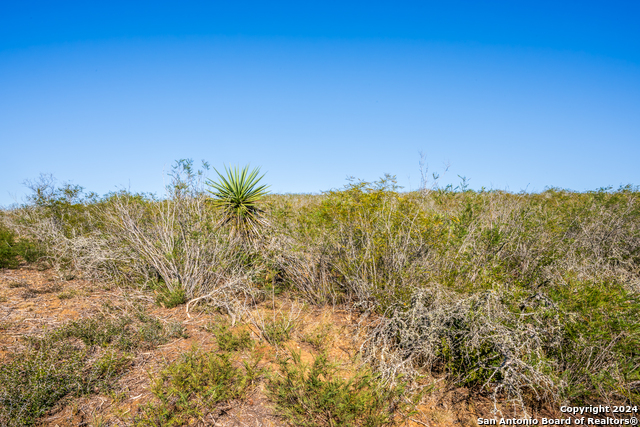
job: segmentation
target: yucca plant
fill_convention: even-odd
[[[230,224],[234,233],[238,233],[244,237],[251,239],[257,236],[260,230],[267,222],[263,215],[263,211],[258,207],[258,203],[267,193],[268,186],[259,184],[264,175],[259,176],[259,167],[249,171],[249,166],[228,168],[225,165],[225,175],[215,170],[219,177],[219,182],[207,180],[206,184],[212,189],[206,190],[213,195],[212,204],[224,212],[220,226]]]

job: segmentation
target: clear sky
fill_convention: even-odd
[[[425,153],[431,171],[442,171],[445,161],[451,165],[442,183],[458,183],[458,175],[469,177],[471,187],[539,191],[548,186],[582,190],[640,182],[640,1],[514,1],[368,2],[130,1],[0,1],[0,206],[22,200],[26,190],[21,182],[47,172],[102,194],[123,187],[162,195],[163,174],[177,158],[205,159],[218,168],[230,164],[261,166],[274,192],[318,192],[343,186],[348,175],[372,181],[386,173],[395,174],[406,190],[419,187],[419,150]]]

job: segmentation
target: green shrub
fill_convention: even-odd
[[[214,325],[208,325],[207,329],[215,335],[219,349],[224,352],[242,350],[251,347],[252,341],[249,332],[245,330],[238,333],[233,333],[226,324],[218,324]]]
[[[365,426],[369,427],[394,425],[399,413],[411,412],[411,405],[404,402],[406,386],[401,380],[396,387],[386,387],[368,370],[358,370],[352,378],[348,379],[343,378],[337,367],[329,362],[325,354],[317,356],[312,365],[308,366],[301,362],[300,354],[293,352],[291,358],[279,358],[278,363],[281,375],[272,375],[268,384],[269,397],[275,402],[277,411],[289,422],[294,425],[309,427],[338,426]]]
[[[291,337],[291,333],[294,329],[295,325],[289,322],[283,318],[278,318],[274,320],[269,320],[265,321],[264,325],[264,329],[262,331],[263,337],[271,344],[279,344],[283,342],[288,341]]]
[[[173,308],[180,305],[187,303],[187,297],[185,292],[183,288],[179,287],[174,289],[164,288],[157,294],[156,299],[157,304],[165,307],[166,308]]]
[[[187,425],[192,418],[198,419],[205,417],[210,413],[214,413],[219,406],[227,402],[243,398],[248,390],[261,373],[257,368],[258,359],[251,363],[245,362],[241,368],[234,366],[228,354],[203,353],[196,349],[181,355],[180,359],[164,368],[153,380],[152,391],[157,400],[140,408],[141,414],[134,417],[134,426],[164,426]]]
[[[327,339],[331,331],[331,325],[325,324],[317,327],[312,331],[303,335],[302,341],[307,343],[313,347],[317,351],[321,351],[325,348]]]
[[[0,268],[17,268],[19,265],[21,260],[31,263],[36,261],[41,256],[40,252],[35,244],[25,239],[18,239],[14,233],[0,224]]]
[[[87,346],[113,347],[125,351],[131,351],[139,349],[148,349],[167,342],[167,334],[159,320],[146,315],[139,315],[136,319],[126,315],[115,318],[104,315],[99,315],[94,317],[71,322],[62,326],[52,333],[57,339],[78,338]]]
[[[123,354],[113,349],[109,349],[103,352],[101,356],[91,363],[91,367],[88,373],[88,382],[95,387],[103,391],[109,390],[113,382],[130,366],[132,358],[127,354]],[[88,392],[93,391],[88,389]]]
[[[28,426],[36,424],[39,418],[44,415],[66,396],[79,396],[89,394],[99,390],[105,391],[110,389],[115,382],[130,365],[132,357],[113,348],[102,349],[98,347],[88,347],[68,338],[82,338],[92,343],[96,340],[87,340],[87,333],[79,333],[78,327],[67,325],[42,337],[28,339],[28,348],[9,357],[8,361],[0,365],[0,424],[8,426]]]
[[[566,384],[564,396],[577,404],[585,404],[603,396],[621,395],[635,404],[640,404],[640,390],[637,386],[640,382],[640,325],[638,321],[640,317],[640,296],[614,283],[587,283],[573,282],[567,286],[557,287],[551,290],[550,295],[566,313],[563,343],[551,355],[558,360],[558,367]]]
[[[44,345],[39,348],[16,355],[7,363],[0,365],[0,424],[10,426],[32,425],[61,399],[69,394],[80,394],[87,389],[88,384],[82,377],[86,357],[83,351],[68,343],[60,344],[54,345]]]

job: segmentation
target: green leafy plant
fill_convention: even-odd
[[[205,417],[209,413],[214,412],[220,405],[233,400],[242,399],[248,390],[261,373],[257,367],[258,359],[254,359],[253,363],[244,362],[241,368],[235,367],[228,353],[215,354],[211,353],[204,353],[194,348],[189,352],[182,355],[180,359],[164,368],[153,380],[152,392],[158,400],[142,407],[139,415],[134,418],[134,426],[172,426],[188,424],[190,419]]]
[[[255,168],[250,172],[248,165],[241,169],[237,167],[229,168],[225,167],[225,176],[217,171],[220,181],[216,182],[207,179],[207,184],[210,188],[209,192],[213,197],[213,205],[223,211],[224,215],[220,225],[230,224],[233,231],[249,238],[255,237],[266,223],[262,210],[258,207],[258,203],[268,193],[266,185],[259,185],[260,181],[265,175],[259,176],[259,168]]]
[[[215,336],[220,350],[224,352],[241,350],[251,347],[252,341],[249,332],[245,330],[238,333],[231,331],[227,325],[211,324],[206,327],[207,330],[212,332]]]
[[[318,355],[311,366],[302,363],[300,353],[292,352],[290,358],[280,358],[278,362],[280,375],[273,375],[268,384],[269,394],[276,404],[277,411],[292,424],[307,427],[338,426],[366,426],[371,427],[395,425],[396,411],[409,412],[412,408],[403,398],[406,386],[402,381],[394,387],[385,387],[369,370],[359,369],[351,379],[344,379],[335,364],[330,363],[325,354]]]
[[[69,322],[51,333],[53,338],[60,341],[70,338],[76,338],[80,340],[87,346],[112,347],[124,351],[132,351],[142,349],[150,349],[167,342],[167,338],[170,334],[156,318],[141,313],[134,317],[125,315],[115,318],[103,315],[98,315],[90,318]]]
[[[280,318],[264,322],[264,327],[262,331],[263,336],[268,343],[275,345],[287,341],[291,338],[291,334],[295,326],[296,325],[286,320],[288,319]]]
[[[131,365],[132,355],[130,351],[152,348],[166,340],[162,324],[156,319],[140,313],[136,318],[125,317],[114,319],[102,315],[67,323],[39,337],[27,337],[25,350],[9,355],[0,366],[0,426],[32,426],[61,400],[68,396],[82,396],[98,391],[107,392],[112,391],[116,381]]]
[[[19,239],[14,232],[4,227],[0,223],[0,268],[10,268],[14,269],[19,266],[21,259],[28,262],[35,262],[41,255],[35,244],[25,239]]]
[[[60,300],[71,299],[78,295],[78,293],[76,290],[72,289],[71,290],[62,292],[57,295],[57,296]]]
[[[167,288],[162,288],[160,292],[156,295],[156,303],[167,308],[173,308],[177,306],[181,305],[187,302],[187,298],[186,293],[184,289],[180,287],[177,287],[173,289]]]

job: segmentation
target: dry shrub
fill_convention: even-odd
[[[603,281],[613,279],[625,284],[627,288],[636,292],[640,292],[640,202],[637,191],[627,187],[611,194],[607,192],[597,192],[579,197],[585,199],[583,205],[575,207],[573,215],[579,218],[568,229],[564,237],[568,246],[565,256],[560,260],[561,266],[575,274],[578,279]]]
[[[564,400],[579,404],[618,401],[639,402],[640,359],[636,348],[640,345],[640,294],[640,206],[637,188],[628,187],[580,193],[552,189],[538,194],[439,190],[417,193],[397,193],[389,176],[376,183],[350,183],[343,191],[332,191],[316,198],[288,196],[274,202],[270,212],[280,236],[273,248],[284,275],[310,300],[349,301],[353,307],[383,317],[367,344],[368,360],[390,379],[399,373],[416,375],[422,368],[446,375],[449,381],[481,387],[523,404],[528,399]]]
[[[247,307],[255,302],[259,293],[249,279],[255,269],[251,259],[253,249],[250,244],[238,238],[230,238],[228,231],[218,227],[219,220],[207,205],[206,198],[199,194],[177,194],[170,200],[142,203],[126,194],[111,200],[105,213],[106,221],[113,234],[119,236],[121,243],[137,262],[140,269],[148,268],[157,274],[156,287],[170,295],[180,291],[189,301],[187,309],[205,301],[210,305],[221,309],[230,314],[234,323],[242,316]]]
[[[273,301],[272,312],[266,313],[259,310],[248,312],[249,322],[258,330],[260,337],[272,345],[276,346],[291,339],[293,334],[300,326],[300,317],[305,305],[300,305],[292,301],[286,314],[281,308],[276,311],[275,306],[275,301]]]
[[[53,268],[59,277],[63,278],[70,273],[81,273],[86,279],[109,280],[120,279],[125,272],[120,266],[130,263],[130,255],[118,243],[118,236],[105,232],[102,218],[98,209],[98,205],[81,197],[80,188],[76,188],[77,194],[69,200],[59,197],[51,199],[38,199],[36,203],[27,204],[4,213],[4,224],[22,238],[33,242],[39,254],[37,261],[47,267]],[[52,194],[63,192],[59,189]]]
[[[84,277],[129,284],[134,283],[150,284],[162,293],[173,294],[183,293],[187,299],[207,300],[231,313],[239,314],[244,306],[257,296],[248,279],[254,269],[251,257],[256,249],[237,238],[231,238],[227,230],[217,226],[221,220],[208,205],[202,190],[202,175],[194,172],[190,161],[178,161],[173,169],[166,200],[158,200],[153,197],[124,191],[106,196],[102,199],[83,197],[82,187],[66,185],[56,189],[53,179],[45,177],[38,183],[31,183],[34,190],[31,203],[8,213],[7,217],[12,229],[37,241],[46,254],[45,259],[63,277],[70,272],[81,272]]]
[[[555,374],[555,362],[546,357],[547,350],[559,347],[562,340],[562,330],[558,312],[554,304],[542,295],[537,294],[523,300],[518,310],[512,309],[513,296],[501,292],[491,291],[465,296],[456,295],[437,286],[416,290],[407,309],[397,309],[388,317],[382,317],[363,346],[365,357],[390,383],[400,375],[415,377],[421,373],[445,375],[454,383],[485,388],[493,391],[494,400],[499,393],[504,393],[508,398],[517,402],[526,414],[525,402],[527,398],[557,400],[562,384]]]
[[[79,198],[78,187],[68,186],[49,191],[48,183],[37,187],[31,204],[4,212],[1,219],[20,238],[30,238],[46,249],[50,262],[60,270],[79,270],[90,277],[131,282],[152,282],[170,292],[183,290],[193,305],[205,301],[238,316],[259,296],[254,284],[286,285],[316,304],[347,302],[354,308],[384,317],[369,341],[369,360],[390,374],[415,372],[418,367],[444,372],[452,381],[474,384],[502,392],[521,403],[527,397],[581,399],[582,403],[609,398],[638,400],[640,325],[640,206],[637,187],[580,193],[551,189],[538,194],[442,189],[401,194],[390,175],[375,183],[352,182],[343,189],[318,196],[296,195],[269,196],[266,211],[271,227],[256,244],[231,238],[207,204],[200,187],[201,177],[184,161],[174,169],[165,201],[124,192],[101,199]],[[594,370],[602,368],[605,378]]]
[[[123,249],[117,236],[94,231],[85,234],[68,236],[50,218],[43,218],[33,222],[31,232],[38,236],[38,240],[45,248],[46,260],[54,269],[60,277],[64,277],[71,272],[81,272],[84,278],[102,280],[119,279],[126,273],[120,266],[132,264],[131,254]]]
[[[171,291],[180,288],[184,290],[188,298],[208,293],[225,281],[236,265],[234,255],[239,256],[238,242],[226,240],[221,232],[214,227],[215,221],[203,197],[187,197],[171,200],[143,203],[127,195],[122,195],[112,199],[105,211],[107,222],[114,235],[118,235],[127,248],[142,262],[147,263],[156,271],[165,286]]]
[[[272,208],[272,214],[278,219],[273,221],[277,236],[270,248],[276,261],[293,286],[314,302],[352,301],[362,309],[375,309],[390,303],[419,277],[424,275],[415,269],[416,261],[427,253],[431,228],[428,223],[426,233],[422,228],[430,215],[420,211],[419,206],[412,204],[410,198],[391,191],[394,185],[391,176],[376,184],[360,183],[350,184],[345,191],[332,191],[321,197],[297,206]]]
[[[275,231],[266,242],[265,249],[266,257],[274,269],[282,275],[282,280],[293,287],[309,301],[315,304],[337,303],[341,298],[332,280],[329,265],[326,258],[313,246],[305,247],[292,238]]]

